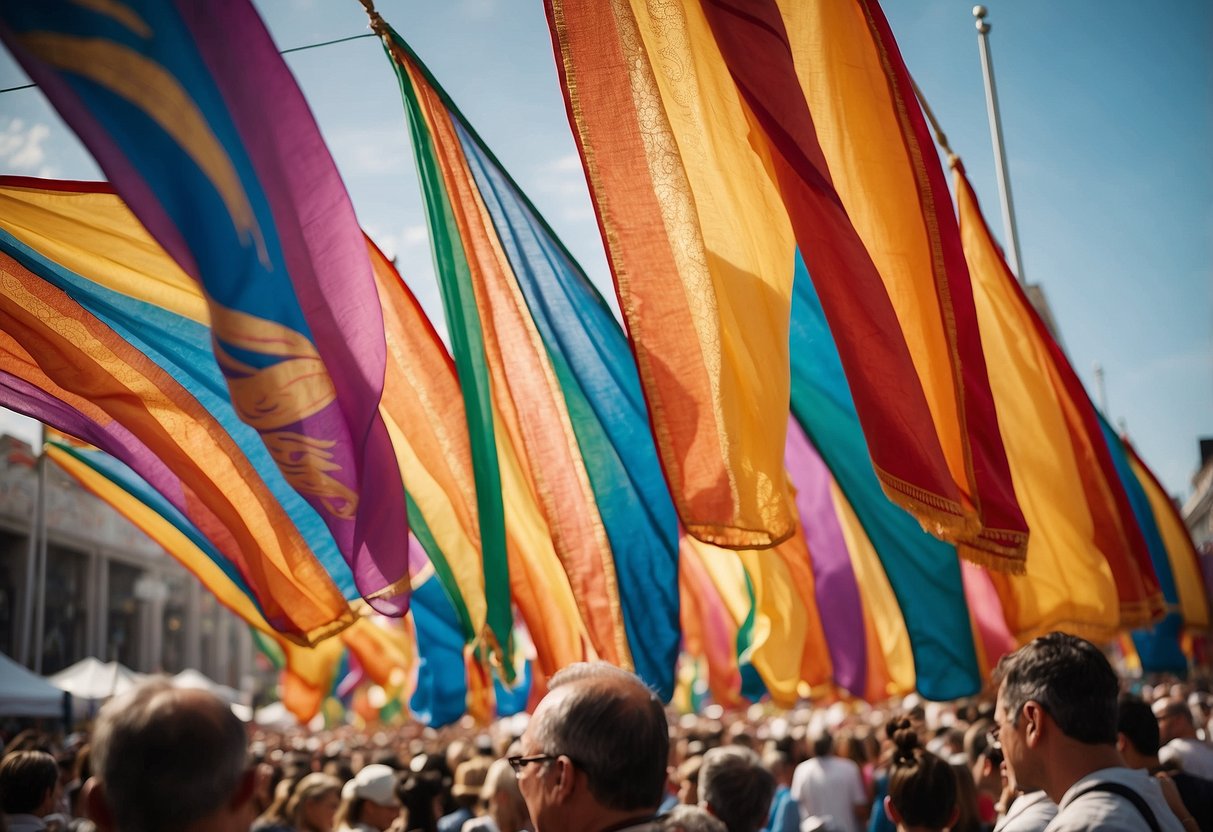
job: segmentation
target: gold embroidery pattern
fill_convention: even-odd
[[[242,419],[260,432],[272,430],[291,424],[318,413],[335,400],[335,392],[323,364],[318,356],[289,359],[259,370],[234,359],[217,342],[215,349],[217,360],[227,377],[234,407]]]
[[[85,38],[53,32],[32,32],[19,37],[23,46],[46,63],[94,82],[140,109],[175,141],[191,158],[216,189],[243,241],[255,245],[261,263],[268,267],[269,260],[264,241],[245,191],[232,162],[194,102],[172,74],[159,64],[122,45],[97,38]]]
[[[720,316],[704,241],[700,233],[694,196],[682,159],[679,139],[693,143],[687,154],[703,157],[707,151],[690,130],[676,139],[666,113],[666,107],[648,49],[627,0],[617,0],[612,4],[621,48],[627,63],[638,133],[642,141],[672,257],[676,265],[699,344],[706,378],[710,385],[712,410],[723,463],[722,467],[728,478],[735,511],[739,509],[738,487],[730,463],[730,439],[721,405],[721,371]],[[652,30],[660,46],[656,49],[661,71],[671,79],[671,101],[684,111],[692,111],[692,102],[679,99],[680,83],[695,71],[691,65],[692,52],[683,9],[667,0],[651,0],[645,4]]]
[[[152,38],[153,30],[139,15],[134,9],[116,0],[70,0],[76,5],[111,18],[142,38]]]
[[[301,493],[317,497],[330,513],[341,519],[352,519],[357,512],[358,497],[355,492],[328,474],[332,471],[340,470],[340,466],[333,462],[330,450],[336,443],[331,440],[324,440],[290,431],[275,431],[261,434],[263,441],[288,482]]]
[[[905,98],[899,85],[893,62],[878,29],[868,2],[863,0],[861,7],[872,41],[878,53],[914,175],[914,180],[921,203],[925,229],[929,242],[933,274],[950,358],[957,420],[959,425],[962,455],[967,482],[967,493],[980,523],[986,522],[982,505],[982,493],[978,486],[974,468],[962,358],[960,353],[957,320],[941,239],[933,192],[927,172],[922,149],[919,145],[909,116]],[[1022,546],[1026,549],[1027,534],[1022,536]],[[986,391],[993,395],[987,383]]]
[[[340,469],[331,452],[337,441],[279,429],[297,423],[322,411],[336,400],[335,389],[314,344],[300,333],[281,324],[221,306],[210,299],[216,358],[228,381],[233,406],[242,420],[258,431],[285,478],[300,493],[317,498],[330,513],[341,519],[351,519],[357,512],[358,494],[329,474]],[[225,346],[285,359],[259,369],[238,360],[225,350]]]

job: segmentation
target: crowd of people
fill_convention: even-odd
[[[843,702],[779,713],[760,705],[734,714],[711,708],[701,714],[673,716],[636,676],[603,663],[574,665],[555,675],[533,714],[503,719],[486,728],[466,723],[435,730],[416,725],[369,733],[346,727],[318,734],[270,731],[243,725],[223,702],[203,691],[174,688],[167,680],[155,679],[105,705],[89,735],[73,734],[59,742],[31,731],[8,739],[0,766],[0,804],[6,829],[141,832],[196,830],[275,832],[760,832],[990,832],[1100,830],[1213,831],[1213,698],[1196,683],[1147,685],[1130,694],[1098,648],[1080,639],[1054,632],[1004,658],[995,673],[993,700],[943,704],[906,700],[890,710]]]

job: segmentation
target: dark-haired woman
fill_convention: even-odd
[[[946,761],[923,748],[909,720],[892,721],[886,728],[893,745],[889,774],[888,792],[884,805],[887,814],[901,832],[941,832],[954,824],[958,816],[957,798],[958,786],[955,772]]]
[[[406,812],[405,832],[437,832],[437,819],[442,816],[443,785],[441,776],[437,771],[424,770],[422,771],[411,771],[405,775],[397,787],[397,795]]]

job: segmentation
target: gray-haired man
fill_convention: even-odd
[[[648,832],[659,828],[655,821],[664,790],[669,746],[668,727],[661,701],[634,675],[604,663],[574,664],[552,676],[548,693],[540,703],[520,741],[522,754],[510,759],[537,832],[576,830],[583,832]]]

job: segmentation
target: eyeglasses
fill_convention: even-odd
[[[525,767],[531,763],[546,762],[557,759],[557,755],[543,754],[538,755],[526,756],[512,756],[507,758],[507,761],[514,771],[516,775],[520,775]]]

